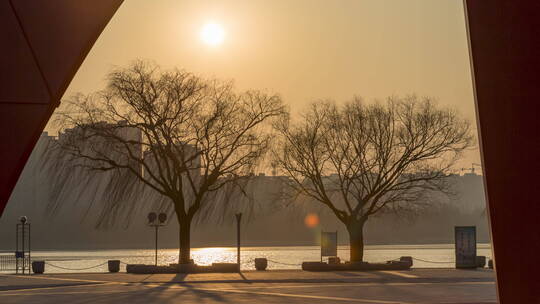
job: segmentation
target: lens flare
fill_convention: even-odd
[[[310,228],[314,228],[318,226],[319,224],[319,218],[317,214],[315,214],[311,213],[307,215],[304,220],[305,225]]]

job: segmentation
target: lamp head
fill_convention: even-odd
[[[157,216],[155,212],[150,212],[147,217],[148,219],[148,223],[150,224],[154,223],[155,219],[156,221]]]

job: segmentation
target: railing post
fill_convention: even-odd
[[[158,264],[158,227],[160,226],[156,225],[155,226],[155,266],[159,265]]]
[[[22,274],[25,274],[25,225],[23,222],[22,227],[22,262]]]
[[[18,274],[19,267],[18,262],[18,258],[17,254],[19,246],[19,225],[21,224],[16,224],[16,249],[14,255],[15,253],[15,266],[16,274]]]

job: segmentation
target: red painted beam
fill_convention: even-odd
[[[540,303],[540,264],[538,260],[540,251],[540,82],[540,1],[490,0],[465,0],[467,15],[471,57],[475,88],[478,123],[480,134],[486,192],[488,203],[499,298],[501,303]]]
[[[123,1],[118,0],[0,0],[0,89],[0,216],[31,152],[50,117],[79,67],[104,28]]]

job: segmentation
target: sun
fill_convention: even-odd
[[[223,28],[220,24],[214,23],[206,23],[202,28],[200,33],[200,37],[203,42],[208,45],[213,46],[217,46],[223,43],[225,38],[225,32]]]

